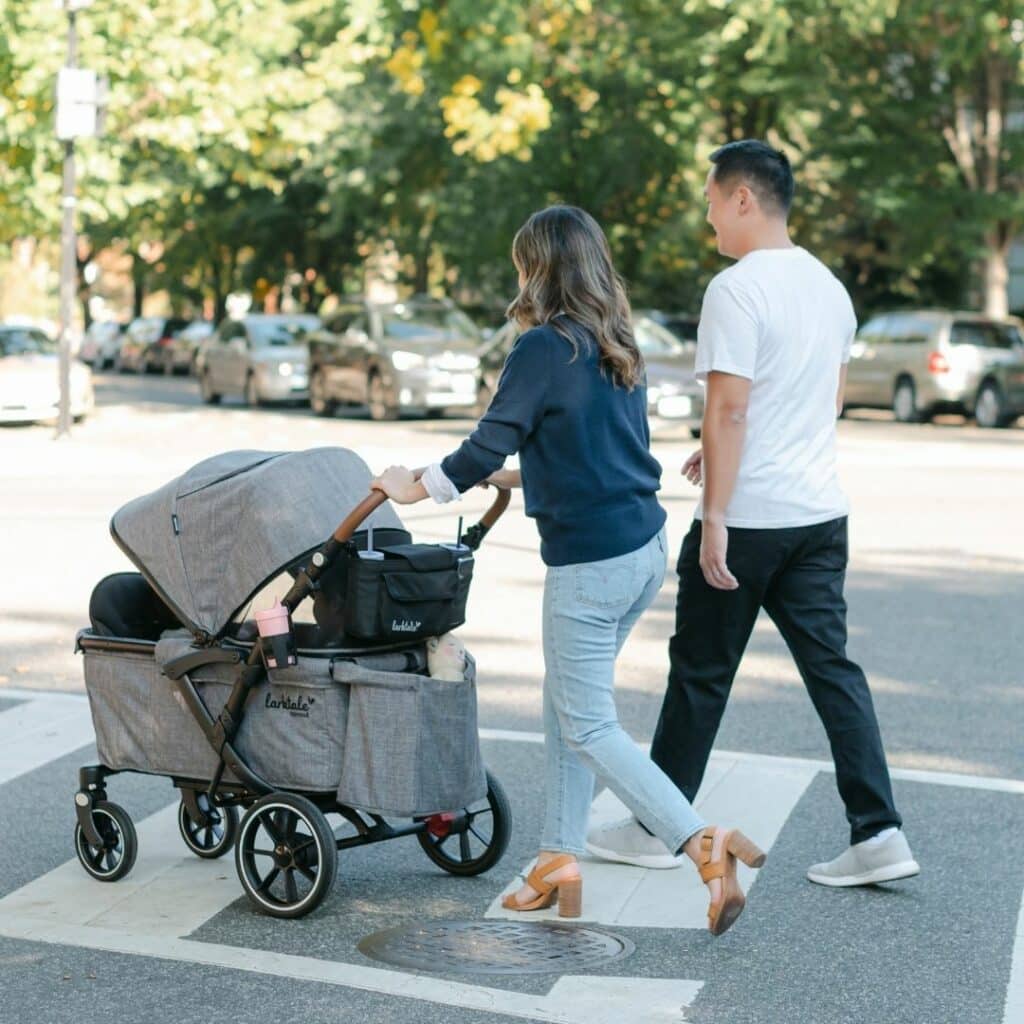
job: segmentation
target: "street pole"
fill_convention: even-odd
[[[71,337],[77,273],[76,258],[75,216],[76,200],[75,195],[76,179],[74,137],[64,140],[62,203],[61,258],[60,282],[59,409],[56,439],[69,437],[71,432],[70,394]],[[76,5],[65,2],[65,9],[68,17],[67,68],[75,68],[77,61]]]

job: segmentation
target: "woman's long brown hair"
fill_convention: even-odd
[[[567,320],[585,326],[598,342],[600,367],[610,373],[614,382],[631,390],[643,379],[643,360],[633,336],[630,308],[624,284],[615,271],[606,237],[593,217],[575,206],[555,205],[534,213],[517,233],[513,242],[513,263],[526,280],[506,312],[524,330],[547,323],[570,342],[578,356],[579,338]]]

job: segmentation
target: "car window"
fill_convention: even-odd
[[[681,342],[674,336],[672,332],[647,317],[640,317],[633,323],[634,337],[638,347],[643,354],[648,357],[680,355],[683,349]]]
[[[380,311],[381,332],[385,339],[403,342],[440,342],[466,339],[478,342],[482,339],[479,330],[467,316],[458,310],[441,306],[435,307],[415,306],[400,303]]]
[[[13,356],[31,354],[55,354],[58,350],[58,345],[56,341],[49,338],[44,332],[29,328],[17,328],[0,332],[0,356]]]
[[[885,335],[888,322],[890,318],[888,315],[880,315],[870,318],[860,329],[857,336],[863,340],[868,340],[878,338]]]
[[[916,314],[905,313],[891,315],[887,327],[886,333],[890,341],[900,344],[909,344],[927,341],[934,332],[936,324],[934,319]]]
[[[687,341],[696,342],[699,324],[699,320],[693,317],[676,317],[670,316],[665,319],[664,324],[678,339],[685,342]]]
[[[952,345],[969,345],[983,348],[1002,349],[1010,349],[1019,343],[1019,330],[1013,325],[1007,325],[977,321],[961,321],[953,324],[950,339]]]
[[[252,320],[246,325],[252,345],[257,348],[287,346],[295,344],[301,340],[309,330],[313,329],[318,323],[314,318],[294,318],[271,320]]]

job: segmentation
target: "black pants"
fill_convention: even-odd
[[[762,606],[781,632],[829,738],[839,790],[851,828],[851,842],[859,842],[888,827],[902,824],[893,800],[887,765],[871,696],[863,671],[846,657],[846,606],[843,591],[847,561],[847,521],[845,517],[819,525],[786,529],[729,529],[727,565],[740,584],[738,591],[721,591],[707,585],[699,565],[701,522],[695,521],[682,546],[677,570],[679,577],[675,633],[670,642],[670,671],[668,685],[650,755],[692,803],[700,786],[735,674]]]

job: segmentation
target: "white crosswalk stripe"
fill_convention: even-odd
[[[131,874],[116,884],[102,884],[87,877],[73,859],[0,899],[0,936],[234,969],[342,986],[516,1018],[567,1024],[620,1024],[636,1006],[643,1006],[645,1023],[679,1022],[702,987],[701,979],[562,976],[545,995],[517,992],[374,967],[192,940],[188,937],[242,894],[231,863],[200,861],[186,852],[177,831],[177,805],[173,803],[137,824],[141,856]],[[753,839],[769,851],[815,775],[831,766],[819,761],[716,751],[696,805],[707,821],[740,821]],[[585,867],[585,921],[624,928],[705,928],[706,892],[692,870],[652,871],[588,861]],[[23,701],[0,714],[0,785],[89,743],[93,740],[87,702],[82,696],[1,690],[0,694]],[[896,769],[893,776],[914,782],[1024,794],[1022,781]],[[1022,893],[1003,1023],[1015,1024],[1024,1019],[1024,897]],[[611,792],[604,791],[594,804],[594,821],[609,820],[627,813]],[[481,736],[494,742],[539,744],[539,733],[484,729]],[[504,917],[498,893],[485,916]],[[554,915],[553,911],[529,915],[534,922]],[[745,888],[756,874],[742,867]],[[513,878],[504,889],[510,892],[518,882]]]

